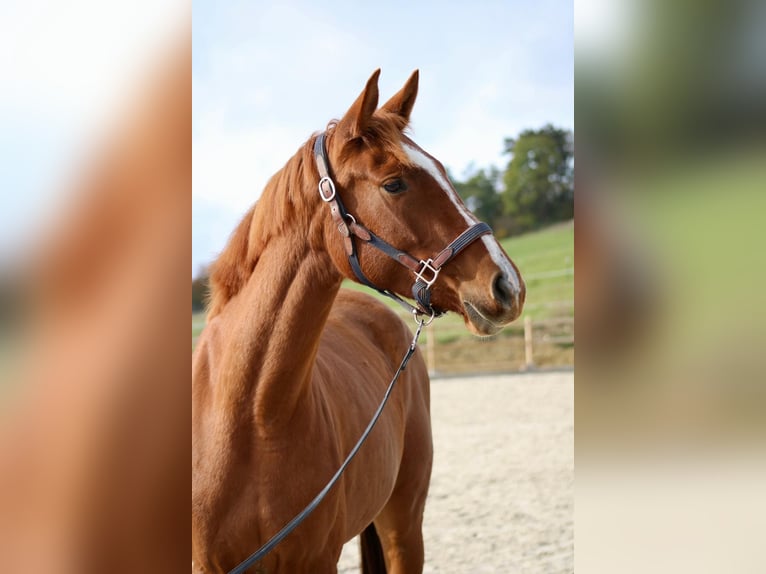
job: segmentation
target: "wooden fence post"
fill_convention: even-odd
[[[524,369],[527,370],[534,368],[533,347],[533,330],[531,317],[527,315],[524,320],[524,331],[525,353],[525,364]]]

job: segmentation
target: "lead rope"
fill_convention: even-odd
[[[348,465],[357,453],[371,432],[382,412],[399,377],[417,348],[417,343],[424,325],[430,324],[434,317],[423,319],[415,313],[415,319],[418,325],[416,331],[408,349],[388,386],[380,404],[359,440],[352,449],[340,467],[326,485],[307,506],[266,543],[227,574],[242,574],[251,566],[258,562],[272,550],[313,512],[336,483]]]

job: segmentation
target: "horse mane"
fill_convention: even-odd
[[[240,292],[255,269],[259,256],[271,237],[280,234],[281,230],[291,225],[298,219],[306,215],[305,210],[309,203],[301,197],[309,186],[319,178],[313,165],[312,145],[314,137],[302,145],[294,156],[268,181],[260,198],[247,212],[232,234],[225,248],[211,266],[210,275],[210,297],[208,305],[208,316],[212,317],[219,314],[224,305]]]
[[[260,198],[246,213],[231,236],[225,248],[210,268],[210,291],[208,305],[208,319],[218,315],[225,305],[243,288],[255,269],[259,256],[271,238],[282,234],[285,229],[294,227],[297,222],[310,220],[319,195],[312,201],[306,201],[306,190],[315,188],[319,178],[313,155],[314,133],[277,173],[268,181]],[[363,135],[346,143],[341,151],[339,165],[343,165],[361,144],[379,149],[382,155],[392,156],[404,166],[411,163],[402,147],[402,131],[406,126],[399,115],[378,109],[370,119]],[[335,132],[339,122],[334,120],[328,124],[326,131],[328,138]]]

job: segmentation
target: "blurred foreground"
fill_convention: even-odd
[[[766,196],[766,54],[762,31],[766,22],[764,2],[621,2],[578,5],[576,28],[577,114],[576,290],[578,354],[576,383],[577,531],[576,572],[766,572],[766,557],[755,536],[766,528],[766,383],[763,348],[766,343],[766,302],[763,297]]]
[[[188,320],[187,280],[190,254],[191,162],[191,56],[188,35],[175,33],[173,42],[144,67],[132,94],[103,129],[108,133],[75,178],[71,194],[63,196],[53,222],[35,228],[35,241],[14,254],[14,275],[3,272],[3,361],[0,372],[13,379],[3,382],[0,409],[0,570],[10,573],[176,572],[189,566],[188,519],[189,442],[188,346],[175,330]]]

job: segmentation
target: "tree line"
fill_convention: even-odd
[[[574,215],[574,158],[573,135],[571,131],[557,128],[549,124],[538,130],[524,130],[518,137],[505,139],[504,154],[510,156],[504,171],[494,166],[469,173],[463,182],[450,175],[457,192],[479,219],[491,225],[496,235],[501,238],[525,232],[553,223],[571,219]]]
[[[472,171],[461,182],[449,174],[458,193],[479,219],[490,224],[496,236],[502,238],[532,230],[552,223],[571,219],[574,214],[574,160],[573,135],[571,131],[557,128],[549,124],[537,130],[524,130],[515,138],[507,138],[504,143],[504,154],[510,157],[504,170],[493,166]],[[204,310],[207,287],[207,272],[202,272],[192,283],[192,307],[194,311]]]

